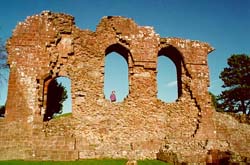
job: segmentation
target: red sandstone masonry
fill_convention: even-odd
[[[158,151],[163,148],[166,153],[175,153],[181,162],[205,162],[208,150],[212,149],[231,150],[249,157],[250,150],[242,145],[226,135],[234,136],[239,133],[243,142],[250,144],[248,139],[244,140],[249,134],[249,125],[237,124],[241,131],[228,133],[231,129],[230,122],[236,122],[231,119],[220,122],[220,115],[214,112],[208,91],[209,81],[209,73],[207,61],[207,54],[214,50],[208,43],[178,38],[161,38],[152,27],[145,27],[139,26],[131,19],[120,17],[103,17],[97,27],[95,32],[80,29],[75,26],[73,17],[65,14],[58,14],[45,11],[39,15],[31,16],[17,26],[7,44],[8,60],[10,67],[10,75],[9,88],[6,109],[6,119],[0,121],[0,159],[60,160],[70,160],[92,158],[117,158],[140,159],[155,159]],[[118,52],[127,60],[129,73],[129,94],[123,102],[113,104],[104,98],[103,90],[104,82],[104,66],[105,56],[112,51]],[[43,116],[42,111],[46,106],[47,87],[51,80],[60,76],[66,76],[71,80],[72,110],[72,116],[50,121],[46,124],[42,120]],[[176,103],[167,104],[157,99],[157,58],[160,55],[168,56],[176,65],[178,85],[178,99]]]

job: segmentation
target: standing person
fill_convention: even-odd
[[[115,90],[114,92],[113,90],[110,96],[110,98],[111,102],[115,102],[116,100]]]

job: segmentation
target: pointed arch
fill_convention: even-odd
[[[60,76],[54,77],[53,78],[50,74],[44,81],[43,92],[43,97],[42,95],[43,100],[42,109],[43,109],[42,113],[43,117],[43,120],[46,121],[50,120],[55,115],[67,113],[71,113],[72,111],[72,107],[71,88],[71,80],[67,77]],[[66,93],[66,95],[64,99],[62,100],[58,99],[55,94],[55,85],[60,86],[59,92],[62,92],[63,89]],[[50,106],[51,102],[56,102],[60,103],[58,108],[62,108],[61,109],[58,113],[53,113]]]
[[[109,100],[110,98],[109,97],[112,91],[116,91],[117,101],[121,102],[128,96],[129,92],[129,61],[131,61],[131,56],[129,50],[123,46],[119,44],[114,44],[110,46],[105,50],[105,56],[104,77],[104,91],[105,99]]]
[[[181,80],[182,68],[183,59],[181,54],[175,47],[171,46],[166,46],[168,47],[163,47],[158,53],[158,62],[157,71],[158,69],[157,77],[158,97],[165,97],[163,98],[158,98],[166,102],[172,102],[177,99],[182,95],[182,84]],[[171,68],[167,68],[163,66],[160,66],[164,69],[165,68],[165,70],[158,70],[162,68],[159,68],[160,64],[164,64]],[[165,84],[161,85],[164,87],[160,87],[159,83],[163,83],[158,81],[164,81],[165,79]],[[171,99],[166,98],[166,95],[172,95]],[[171,91],[170,89],[166,90],[166,87],[172,87]],[[167,70],[171,72],[167,74]],[[159,78],[161,78],[164,80],[159,80]],[[162,63],[159,63],[159,59],[160,61]],[[175,92],[177,93],[172,93]],[[158,95],[160,94],[161,96]]]

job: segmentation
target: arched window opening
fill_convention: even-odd
[[[5,59],[2,61],[1,60],[0,58],[0,85],[1,86],[0,89],[0,118],[5,116],[6,103],[7,99],[8,88],[9,72],[10,71],[9,67],[6,63]],[[2,64],[1,62],[2,62],[3,62]]]
[[[158,64],[157,68],[158,72],[157,75],[157,84],[158,90],[157,97],[161,100],[165,102],[173,102],[177,100],[182,94],[182,81],[181,83],[182,67],[183,59],[181,54],[176,48],[172,46],[168,46],[161,49],[158,53]]]
[[[162,55],[158,57],[157,71],[158,69],[157,78],[157,91],[158,89],[157,98],[165,102],[175,102],[178,97],[177,77],[177,76],[175,64],[166,56],[164,55]]]
[[[108,53],[105,58],[104,78],[104,91],[105,99],[110,100],[110,93],[111,95],[112,91],[115,91],[116,95],[116,101],[118,102],[122,102],[127,96],[129,92],[128,70],[128,67],[127,58],[124,58],[125,56],[118,53],[116,53],[120,51],[114,51],[113,49],[113,52],[107,51]]]
[[[71,89],[71,82],[69,78],[63,77],[60,77],[50,80],[49,85],[48,83],[47,91],[46,108],[44,116],[44,121],[48,121],[57,116],[64,114],[72,113],[72,108]]]

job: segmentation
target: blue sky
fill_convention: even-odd
[[[198,40],[209,43],[215,49],[208,57],[208,62],[210,70],[210,74],[211,86],[209,90],[215,94],[220,94],[222,82],[219,78],[219,74],[226,65],[227,59],[233,54],[238,54],[243,53],[250,54],[250,0],[121,0],[34,0],[7,0],[1,1],[0,12],[0,38],[4,41],[11,36],[12,31],[19,22],[24,21],[27,16],[41,13],[44,10],[49,10],[55,12],[61,12],[69,14],[75,17],[76,25],[82,29],[89,29],[95,32],[95,27],[103,16],[114,15],[118,15],[128,17],[134,19],[137,24],[143,26],[153,26],[156,32],[162,37],[177,37],[194,40]],[[163,80],[160,86],[175,90],[174,87],[175,76],[174,71],[168,73],[168,69],[166,69],[166,73],[169,80]],[[4,102],[6,97],[4,93],[5,86],[1,84],[0,89],[1,94],[0,105]],[[164,60],[159,60],[159,65],[163,64],[163,68],[167,68],[165,63]]]

